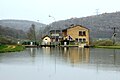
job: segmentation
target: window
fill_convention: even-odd
[[[84,30],[83,32],[83,36],[86,36],[86,32]]]
[[[86,42],[86,39],[84,37],[83,42]]]
[[[81,39],[80,37],[79,42],[82,42],[82,38]]]
[[[79,31],[79,36],[82,36],[82,31]]]
[[[79,31],[79,36],[86,36],[86,31]]]
[[[78,42],[78,38],[76,38],[75,41]]]

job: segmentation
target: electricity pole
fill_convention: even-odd
[[[99,13],[99,9],[96,9],[96,15],[100,14]]]
[[[111,29],[113,29],[113,33],[112,37],[113,39],[113,46],[115,44],[116,40],[116,36],[117,34],[116,29],[118,29],[118,27],[114,27]]]
[[[53,31],[55,31],[54,35],[55,33],[54,37],[55,35],[55,43],[54,41],[55,45],[56,48],[56,30]],[[56,20],[53,16],[49,15],[49,17],[53,18],[53,19],[56,23]],[[52,27],[53,27],[53,26],[52,25]]]

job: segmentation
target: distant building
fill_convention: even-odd
[[[89,29],[83,26],[79,25],[71,25],[70,27],[63,30],[50,30],[49,32],[49,36],[47,36],[43,37],[42,46],[43,44],[46,45],[50,44],[53,45],[59,45],[57,44],[61,45],[60,44],[64,45],[68,45],[72,43],[72,45],[77,45],[82,47],[87,46],[89,46],[90,42],[89,37]]]
[[[50,30],[49,35],[50,33],[51,42],[60,42],[62,39],[62,30]]]
[[[51,43],[51,38],[50,37],[46,35],[46,37],[45,35],[42,39],[42,45],[50,45]]]
[[[63,38],[64,40],[75,41],[75,43],[80,44],[80,43],[85,45],[89,45],[90,42],[89,37],[89,29],[80,25],[76,25],[74,26],[73,24],[72,26],[68,28],[63,30],[62,33],[64,37]]]

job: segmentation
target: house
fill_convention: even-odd
[[[75,25],[75,27],[73,24],[72,26],[68,28],[63,30],[62,33],[62,35],[65,37],[62,39],[66,40],[73,41],[76,43],[74,44],[79,44],[79,45],[83,44],[83,46],[88,45],[89,45],[90,42],[89,37],[89,29],[83,26],[79,25]]]
[[[51,42],[60,42],[62,39],[62,30],[51,30],[50,29],[49,34],[51,38]]]
[[[45,35],[42,39],[42,44],[40,45],[50,45],[51,43],[51,38],[50,37],[46,35],[46,37]]]
[[[35,41],[27,40],[22,40],[24,41],[19,42],[21,41],[18,41],[18,45],[22,44],[23,46],[28,47],[34,47],[39,46],[39,43]]]

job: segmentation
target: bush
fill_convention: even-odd
[[[92,46],[93,45],[96,46],[112,46],[113,45],[113,41],[109,40],[100,40],[93,42]]]
[[[6,37],[0,37],[0,44],[15,44],[17,43],[13,40],[15,39],[4,38]]]
[[[71,41],[70,40],[69,45],[75,45],[75,41]]]
[[[0,47],[0,53],[11,52],[21,51],[25,49],[26,48],[20,45],[3,45],[1,46]]]

